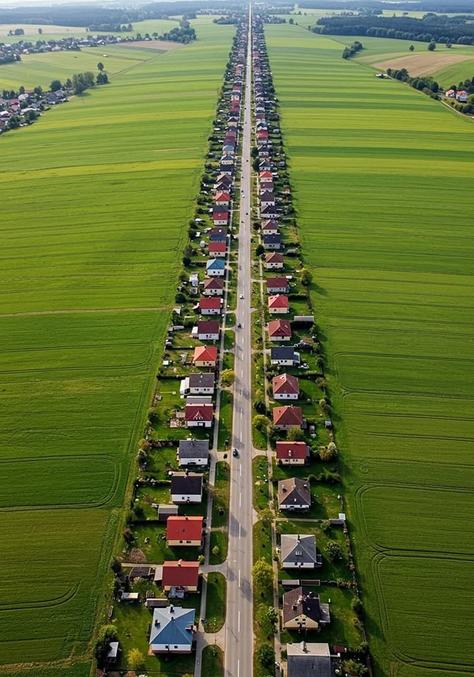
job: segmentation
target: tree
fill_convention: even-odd
[[[432,41],[428,44],[428,50],[430,51],[434,51],[436,48],[436,42]]]
[[[291,16],[288,22],[291,26],[292,25],[294,24],[294,20]]]
[[[319,457],[321,461],[326,462],[334,461],[337,456],[337,449],[335,443],[330,443],[325,447],[319,450]]]
[[[273,588],[273,570],[270,564],[268,564],[264,559],[260,559],[253,565],[253,576],[255,585],[260,591],[263,597],[271,592]]]
[[[303,269],[301,275],[301,283],[305,286],[309,286],[312,282],[313,278],[312,274],[309,270],[305,269]]]
[[[211,552],[214,557],[218,557],[220,553],[220,549],[218,545],[214,545]]]
[[[412,53],[415,49],[414,45],[412,43],[409,48],[409,49]]]
[[[130,670],[135,671],[141,669],[144,665],[145,660],[143,655],[138,648],[133,648],[128,651],[127,658],[127,666]]]
[[[452,47],[452,43],[449,41],[447,41],[446,44],[446,48],[450,49]]]
[[[42,35],[41,34],[43,33],[43,29],[42,28],[38,28],[38,34]]]
[[[57,79],[51,82],[50,87],[51,92],[55,92],[61,89],[62,87],[61,81]]]
[[[259,244],[256,248],[256,255],[259,256],[263,255],[263,254],[265,250],[262,244]]]
[[[341,546],[335,541],[329,541],[326,546],[326,552],[328,559],[332,562],[339,561],[343,559],[343,554]]]
[[[98,62],[97,64],[97,68],[100,72],[104,71],[105,68],[103,63],[102,62]]]
[[[111,641],[116,641],[118,637],[118,634],[116,626],[112,624],[102,625],[99,631],[95,645],[94,652],[98,667],[102,668],[110,648],[109,645]]]
[[[259,646],[257,650],[257,658],[261,665],[269,671],[273,671],[274,667],[275,655],[274,650],[272,645],[267,643]]]
[[[8,124],[8,128],[11,129],[15,129],[19,128],[21,121],[19,117],[20,116],[14,115],[9,119]]]
[[[288,441],[304,441],[304,434],[302,430],[296,426],[291,426],[288,431],[287,436]]]
[[[234,371],[230,369],[223,370],[223,371],[221,375],[221,378],[224,385],[230,385],[234,382],[235,375]]]
[[[122,568],[121,562],[120,561],[117,557],[113,557],[111,564],[111,568],[115,575],[121,572]]]
[[[266,611],[265,615],[268,622],[273,625],[276,625],[278,621],[278,613],[276,609],[272,606],[270,606]]]
[[[99,72],[96,78],[96,83],[99,85],[109,84],[109,79],[106,73],[104,72]]]
[[[353,659],[349,659],[342,663],[342,668],[345,674],[351,677],[358,677],[367,674],[367,669],[364,665],[357,661]]]
[[[259,414],[253,417],[253,426],[258,430],[262,432],[266,431],[269,424],[269,419],[265,416],[261,414]]]

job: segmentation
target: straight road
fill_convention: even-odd
[[[242,136],[242,156],[239,239],[236,324],[235,337],[235,379],[233,413],[233,434],[232,447],[238,449],[238,457],[232,457],[229,524],[228,574],[227,579],[227,610],[225,640],[225,677],[252,677],[253,671],[252,529],[252,454],[251,363],[252,359],[251,326],[251,197],[251,84],[251,11],[249,7],[249,27],[244,96],[244,112]]]

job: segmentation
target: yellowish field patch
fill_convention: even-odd
[[[374,65],[381,69],[393,68],[398,69],[405,68],[412,76],[433,74],[433,73],[455,63],[468,60],[473,57],[468,54],[455,54],[444,52],[440,53],[432,52],[428,52],[423,54],[414,54],[401,57],[396,57],[392,56],[382,61],[377,61]]]

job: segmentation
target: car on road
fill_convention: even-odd
[[[238,450],[235,448],[234,448],[232,453],[234,457],[238,457],[239,453],[238,455]]]
[[[244,295],[242,294],[240,294],[240,299],[244,299]]]

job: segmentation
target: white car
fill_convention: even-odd
[[[242,294],[240,294],[240,299],[244,299],[244,295]]]

